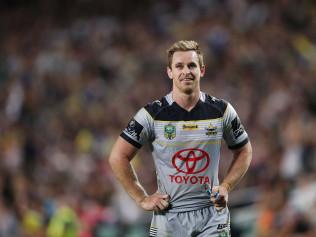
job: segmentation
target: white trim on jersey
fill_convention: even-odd
[[[168,93],[165,97],[165,98],[167,101],[169,105],[173,105],[172,104],[174,101],[172,97],[172,92]],[[199,97],[202,102],[205,102],[206,96],[204,92],[200,91],[200,95]]]

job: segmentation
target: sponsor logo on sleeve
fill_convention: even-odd
[[[132,119],[127,126],[125,130],[125,132],[126,132],[131,136],[139,141],[140,139],[140,135],[143,129],[143,126],[140,124],[134,119]]]
[[[243,134],[244,130],[243,126],[241,124],[240,119],[236,116],[231,122],[231,124],[233,132],[234,138],[236,139],[241,135]]]

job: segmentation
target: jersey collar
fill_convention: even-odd
[[[172,105],[174,101],[172,97],[172,91],[165,96],[165,97],[169,105]],[[205,101],[206,96],[204,92],[200,91],[200,98],[199,98],[202,102],[206,102]]]

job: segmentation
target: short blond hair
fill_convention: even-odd
[[[199,44],[195,41],[191,40],[182,40],[176,42],[167,50],[168,60],[168,66],[171,68],[173,56],[174,53],[180,51],[190,51],[192,50],[196,52],[198,57],[200,67],[203,67],[204,65],[203,55],[200,49],[200,48]]]

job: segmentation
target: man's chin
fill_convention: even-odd
[[[193,89],[192,87],[186,87],[188,88],[184,88],[183,91],[185,94],[192,94],[194,90]]]
[[[185,94],[191,94],[195,91],[196,91],[197,88],[196,85],[192,84],[188,84],[186,85],[181,85],[177,86],[178,90]]]

